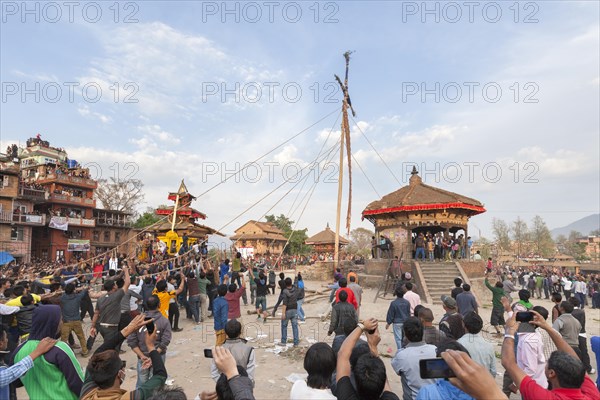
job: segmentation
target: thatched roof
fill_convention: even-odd
[[[306,239],[305,242],[307,245],[328,244],[335,244],[335,232],[330,229],[329,224],[323,231],[322,231]],[[341,236],[339,238],[339,243],[342,245],[346,245],[350,242]]]
[[[363,217],[371,215],[422,210],[464,209],[469,211],[472,216],[486,211],[482,203],[475,199],[471,198],[455,193],[424,184],[415,169],[414,169],[408,185],[384,196],[379,200],[370,203],[363,211]]]

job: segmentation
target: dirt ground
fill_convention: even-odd
[[[281,339],[280,317],[271,319],[265,324],[257,321],[256,315],[248,315],[247,311],[255,307],[241,305],[242,312],[243,334],[256,349],[256,383],[254,391],[256,399],[288,399],[293,380],[306,376],[303,366],[303,358],[306,350],[313,342],[322,341],[332,344],[333,336],[327,337],[328,322],[322,322],[318,315],[327,312],[327,297],[303,306],[307,317],[306,323],[299,326],[301,340],[299,348],[291,348],[285,349],[274,343]],[[213,347],[215,341],[212,319],[200,325],[196,325],[185,318],[185,311],[182,309],[181,332],[173,333],[173,339],[168,349],[166,365],[169,376],[168,383],[180,386],[184,389],[189,399],[193,399],[202,390],[213,390],[215,385],[210,376],[210,360],[203,357],[203,349]],[[374,301],[376,289],[364,289],[360,318],[374,317],[379,320],[382,339],[378,349],[383,356],[392,389],[396,394],[401,395],[402,391],[400,379],[391,369],[391,359],[396,351],[392,331],[385,331],[385,318],[388,306],[392,298]],[[121,356],[127,363],[128,368],[126,380],[122,387],[126,389],[133,389],[136,381],[136,358],[132,351],[125,345],[127,352]],[[588,336],[600,334],[600,311],[586,308],[587,326]],[[492,333],[493,329],[489,324],[491,304],[485,306],[479,311],[485,323],[484,329]],[[305,281],[306,289],[322,290],[325,282]],[[426,305],[433,309],[436,324],[444,313],[441,305]],[[499,356],[502,337],[486,334],[487,339],[495,344]],[[534,299],[531,303],[543,306],[550,310],[553,304],[548,300]],[[495,380],[501,385],[503,369],[498,358],[498,375]],[[277,299],[277,295],[270,295],[267,299],[267,306],[273,306]],[[19,399],[27,398],[26,391],[19,389]],[[592,365],[596,368],[595,354],[590,350]],[[78,356],[84,369],[88,360]],[[291,324],[288,328],[288,338],[292,340]],[[512,396],[516,399],[521,396]]]

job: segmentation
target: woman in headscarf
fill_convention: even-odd
[[[52,349],[34,361],[34,368],[20,378],[31,400],[45,400],[53,398],[60,399],[78,399],[83,383],[83,371],[73,352],[67,343],[58,341]],[[46,337],[60,339],[60,330],[62,322],[61,307],[57,305],[40,305],[33,311],[31,332],[27,341],[22,344],[15,350],[13,359],[11,364],[19,362],[31,353],[42,339]]]

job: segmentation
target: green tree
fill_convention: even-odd
[[[492,223],[492,229],[495,241],[500,251],[511,251],[511,242],[509,233],[510,231],[508,224],[504,220],[500,219],[493,218]]]
[[[283,235],[288,239],[288,243],[284,251],[285,254],[307,254],[311,248],[304,243],[307,238],[307,228],[297,230],[293,230],[293,226],[295,222],[291,220],[283,214],[278,215],[280,216],[270,215],[265,216],[266,221],[273,224],[278,228],[283,231]]]
[[[481,237],[477,240],[476,244],[480,247],[480,253],[483,260],[487,260],[490,257],[492,257],[492,242],[486,238],[485,237]]]
[[[583,236],[580,232],[572,230],[569,234],[568,238],[563,242],[564,253],[573,257],[577,261],[583,261],[589,259],[586,254],[586,243],[581,243],[577,240]]]
[[[154,210],[150,207],[148,207],[144,213],[140,215],[133,225],[134,228],[144,228],[149,226],[157,222],[162,218],[155,214]]]
[[[550,231],[547,226],[544,220],[540,216],[536,215],[532,221],[532,227],[530,233],[531,239],[534,243],[537,254],[543,257],[552,257],[555,253],[555,244],[552,238]]]

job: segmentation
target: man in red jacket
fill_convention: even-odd
[[[338,283],[340,287],[336,292],[336,304],[340,301],[339,296],[339,294],[343,291],[347,293],[348,295],[347,302],[353,305],[356,311],[358,308],[358,303],[353,291],[349,288],[347,286],[347,279],[345,278],[341,278]]]

